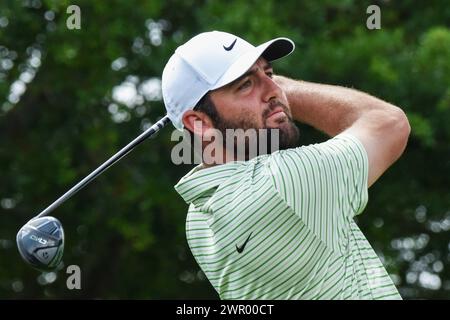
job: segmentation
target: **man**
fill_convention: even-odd
[[[232,34],[214,31],[199,34],[177,49],[166,65],[162,79],[163,96],[168,115],[177,129],[185,128],[203,140],[203,150],[210,144],[222,142],[211,139],[212,133],[230,128],[278,130],[280,151],[239,161],[226,157],[233,149],[223,145],[223,156],[216,157],[212,164],[198,166],[181,179],[175,188],[189,205],[186,228],[188,242],[196,260],[222,299],[402,299],[376,254],[353,220],[354,216],[362,212],[368,201],[368,189],[400,156],[405,148],[410,131],[408,120],[401,109],[362,92],[341,87],[297,81],[274,75],[270,62],[289,54],[294,50],[294,44],[287,38],[274,39],[257,47]],[[333,138],[323,143],[297,147],[299,134],[293,120],[309,124]]]

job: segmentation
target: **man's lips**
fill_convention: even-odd
[[[280,123],[285,121],[289,118],[283,108],[279,107],[277,107],[271,112],[269,114],[266,119],[266,121],[274,122],[276,123]]]
[[[284,112],[283,108],[279,107],[276,108],[270,113],[269,114],[267,117],[268,118],[278,113],[283,112],[284,114]]]

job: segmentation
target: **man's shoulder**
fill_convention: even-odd
[[[290,159],[301,158],[312,163],[316,162],[316,160],[322,157],[337,157],[348,154],[350,155],[357,154],[366,154],[365,150],[361,142],[353,135],[346,133],[342,133],[325,141],[277,151],[271,154],[268,158],[264,158],[262,162],[270,163],[279,161],[282,159],[286,160]]]
[[[351,134],[343,132],[325,141],[313,143],[307,145],[303,145],[296,147],[277,151],[273,154],[275,155],[278,153],[291,153],[306,150],[315,149],[313,150],[328,149],[334,146],[347,146],[351,148],[362,147],[362,143],[360,142],[358,138]]]
[[[273,153],[261,162],[264,173],[272,177],[278,187],[287,186],[291,181],[295,186],[299,183],[298,179],[304,183],[314,184],[314,180],[319,179],[328,180],[334,177],[332,172],[339,172],[343,175],[347,175],[355,170],[365,172],[368,165],[367,155],[361,142],[355,137],[346,133],[342,133],[324,142],[316,143],[278,151]]]

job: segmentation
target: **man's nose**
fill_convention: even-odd
[[[271,100],[274,99],[279,99],[281,95],[282,91],[278,84],[274,82],[272,78],[266,75],[264,75],[263,80],[264,91],[263,96],[263,101],[267,103]]]

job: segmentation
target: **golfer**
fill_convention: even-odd
[[[368,189],[403,153],[411,129],[402,109],[355,89],[293,80],[274,74],[271,62],[290,54],[294,49],[294,43],[286,38],[277,38],[255,47],[239,37],[225,32],[214,31],[199,34],[178,48],[166,64],[162,78],[163,99],[169,116],[176,129],[185,129],[201,140],[204,152],[214,146],[213,160],[200,164],[180,180],[175,188],[189,206],[186,224],[187,240],[194,257],[221,299],[402,299],[380,260],[354,221],[355,216],[362,213],[368,201]],[[223,145],[221,139],[210,139],[218,131],[225,134],[226,129],[261,130],[278,131],[279,151],[238,160],[229,156],[238,146]],[[299,131],[293,120],[313,126],[331,137],[325,142],[299,147]]]

